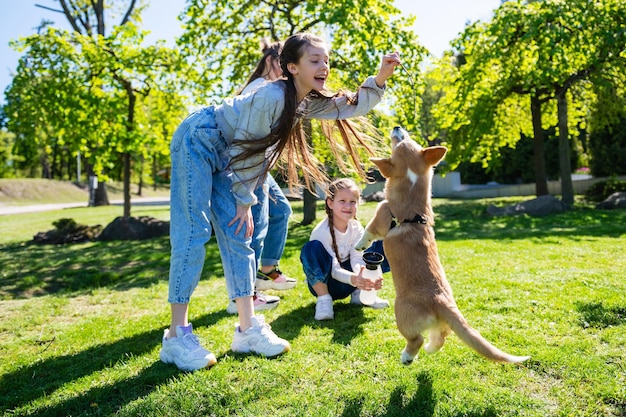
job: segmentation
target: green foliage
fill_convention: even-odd
[[[587,200],[595,202],[599,202],[604,200],[612,194],[616,192],[626,192],[626,181],[619,180],[615,178],[612,178],[607,180],[598,182],[589,187],[586,191],[585,196]]]
[[[591,155],[590,167],[593,175],[597,176],[626,175],[626,118],[623,118],[616,123],[592,131],[589,136],[589,147]]]
[[[354,91],[367,76],[376,74],[383,54],[399,50],[405,67],[417,77],[419,66],[426,51],[417,41],[415,34],[410,28],[414,19],[402,17],[391,1],[362,0],[350,2],[336,0],[320,2],[282,1],[279,5],[262,2],[216,0],[208,1],[190,0],[182,18],[186,29],[178,42],[185,56],[196,61],[196,72],[188,74],[188,82],[193,83],[197,102],[220,101],[234,92],[245,80],[260,57],[259,41],[264,38],[274,41],[283,40],[294,33],[305,31],[316,33],[326,38],[331,48],[330,61],[331,70],[329,85],[337,85]],[[389,83],[389,106],[395,110],[400,122],[410,130],[417,125],[417,121],[414,115],[413,97],[420,94],[422,87],[419,82],[413,87],[407,73],[398,69]]]
[[[19,171],[15,166],[19,159],[13,155],[12,151],[15,135],[6,131],[5,129],[0,129],[0,178],[12,178],[18,175]]]
[[[75,171],[67,169],[67,177],[56,174],[58,166],[68,161],[74,161],[79,152],[89,174],[94,171],[104,182],[109,178],[121,179],[126,154],[141,168],[143,161],[150,160],[149,169],[157,171],[168,164],[170,139],[177,124],[187,111],[179,82],[180,74],[185,72],[185,64],[177,50],[165,47],[163,41],[146,47],[144,43],[145,33],[134,23],[140,20],[139,14],[144,6],[118,1],[97,3],[106,9],[106,14],[93,4],[75,1],[70,9],[79,15],[65,16],[77,24],[71,32],[49,28],[39,33],[14,42],[13,46],[24,53],[19,62],[17,72],[7,92],[7,104],[5,108],[8,120],[8,129],[16,135],[14,152],[28,164],[43,165],[44,176],[70,179]],[[104,23],[99,18],[115,16],[125,9],[128,13],[122,13],[121,24],[113,27],[105,37]],[[143,171],[135,172],[136,181],[143,178]]]
[[[523,136],[513,147],[502,148],[488,167],[484,167],[482,163],[461,163],[458,168],[463,183],[470,184],[481,184],[493,181],[503,184],[535,183],[535,173],[533,167],[534,149],[533,138]],[[549,180],[559,180],[559,147],[558,138],[555,134],[555,128],[545,131],[546,136],[545,145],[546,175]],[[570,156],[572,165],[576,166],[579,155],[575,147]]]
[[[541,102],[544,116],[541,121],[543,130],[556,126],[556,110],[554,100],[559,94],[567,94],[569,113],[567,124],[572,137],[586,127],[586,118],[594,101],[588,85],[578,83],[592,75],[608,80],[623,79],[623,69],[626,47],[626,32],[624,28],[626,16],[626,3],[616,0],[590,3],[584,0],[564,1],[549,0],[538,2],[503,2],[489,23],[477,22],[469,26],[453,44],[457,60],[450,54],[440,61],[435,75],[444,95],[433,110],[440,130],[446,133],[444,138],[451,149],[446,159],[454,167],[462,161],[480,162],[486,167],[499,159],[501,149],[513,146],[524,135],[533,137],[530,110],[530,96]]]

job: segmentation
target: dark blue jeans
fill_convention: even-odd
[[[317,297],[317,293],[313,290],[313,285],[319,282],[325,283],[333,300],[342,299],[348,297],[356,288],[349,284],[344,283],[332,278],[331,274],[332,270],[332,258],[321,242],[314,240],[306,243],[302,248],[300,258],[307,281],[308,287],[311,294]],[[372,242],[372,245],[363,252],[377,252],[384,255],[382,240]],[[381,266],[383,273],[390,271],[386,257]],[[341,267],[347,270],[352,271],[350,260],[341,263]]]

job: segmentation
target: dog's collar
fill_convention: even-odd
[[[427,217],[423,215],[419,214],[417,214],[412,218],[411,219],[399,220],[395,217],[391,211],[390,209],[389,211],[391,215],[392,219],[392,221],[390,226],[390,230],[394,228],[397,225],[404,223],[408,223],[427,224]]]
[[[421,214],[416,214],[412,219],[408,219],[401,222],[399,223],[412,223],[427,224],[427,220],[426,216],[420,215]]]

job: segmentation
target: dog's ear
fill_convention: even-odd
[[[391,176],[392,172],[393,166],[390,159],[388,158],[370,158],[370,161],[374,163],[378,168],[380,172],[383,177],[388,178]]]
[[[438,164],[443,158],[447,152],[447,148],[440,146],[432,146],[434,147],[425,148],[423,151],[425,162],[430,166],[434,166]]]

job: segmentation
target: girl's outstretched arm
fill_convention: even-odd
[[[396,66],[401,65],[401,61],[400,59],[399,52],[396,52],[389,54],[384,55],[382,59],[381,66],[378,74],[375,79],[377,86],[382,87],[384,86],[386,81],[393,73]]]

